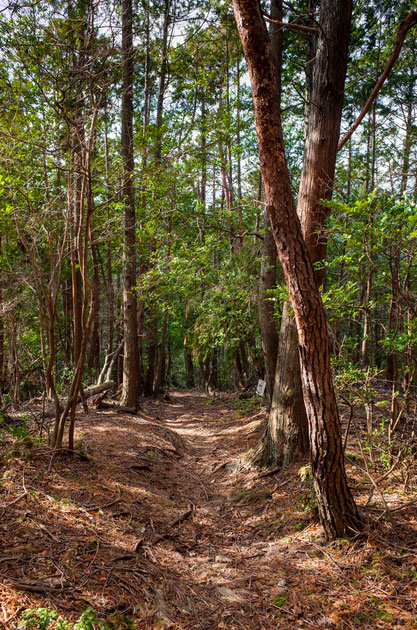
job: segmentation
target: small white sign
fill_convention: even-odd
[[[258,382],[256,391],[258,395],[263,396],[266,387],[266,383],[265,381],[260,379]]]

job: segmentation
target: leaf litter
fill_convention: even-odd
[[[138,629],[176,628],[184,630],[224,628],[254,630],[285,628],[417,628],[417,506],[414,500],[415,472],[408,479],[408,495],[387,476],[380,485],[387,493],[390,519],[376,496],[366,507],[370,487],[360,468],[349,466],[349,475],[355,486],[355,494],[368,521],[366,532],[352,539],[325,544],[316,516],[310,480],[298,475],[299,463],[289,469],[263,474],[240,465],[249,446],[256,444],[265,415],[257,403],[240,411],[233,396],[222,396],[207,404],[204,395],[196,391],[171,393],[171,402],[147,401],[136,417],[115,409],[78,413],[77,436],[83,456],[58,456],[51,462],[51,452],[43,445],[35,445],[30,462],[15,457],[3,463],[0,491],[0,628],[14,629],[23,610],[48,606],[72,622],[89,606],[116,630],[125,627],[123,619]]]

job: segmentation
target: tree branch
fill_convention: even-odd
[[[264,18],[267,22],[281,26],[282,28],[286,28],[293,31],[311,34],[317,34],[317,30],[316,28],[299,25],[291,23],[285,23],[271,18],[266,15],[268,14],[263,13]]]
[[[337,151],[339,151],[349,139],[353,133],[357,128],[371,107],[389,74],[395,62],[399,55],[407,35],[411,27],[417,23],[417,11],[411,11],[401,23],[398,29],[392,54],[384,70],[362,110],[359,116],[339,143]]]

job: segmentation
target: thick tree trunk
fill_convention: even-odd
[[[269,407],[271,404],[278,353],[278,341],[277,324],[274,317],[274,303],[268,293],[276,287],[276,266],[277,252],[271,228],[269,217],[267,211],[265,213],[265,226],[264,239],[262,249],[262,259],[258,290],[258,314],[259,326],[261,334],[265,365],[266,395],[266,402]]]
[[[276,287],[276,269],[277,253],[267,209],[265,207],[264,218],[265,229],[262,250],[262,258],[258,289],[258,318],[261,335],[265,366],[265,378],[266,382],[265,401],[268,408],[271,406],[277,361],[279,339],[274,314],[274,305],[267,293]],[[271,47],[275,65],[275,81],[279,108],[281,105],[281,76],[282,54],[282,30],[278,25],[271,23],[270,28]],[[271,0],[270,10],[271,18],[282,22],[282,0]],[[262,189],[261,185],[259,198],[261,202]]]
[[[275,380],[271,407],[268,419],[268,424],[260,441],[254,450],[249,456],[250,465],[258,467],[270,467],[280,465],[285,466],[291,463],[297,455],[305,456],[308,452],[308,428],[301,381],[297,339],[297,331],[290,303],[286,301],[284,305],[280,333],[278,358],[276,363]]]
[[[123,84],[122,101],[122,146],[123,170],[124,236],[124,267],[123,290],[124,318],[124,343],[123,382],[123,404],[133,408],[138,406],[140,378],[139,373],[140,369],[137,316],[137,301],[135,292],[136,278],[136,263],[135,240],[136,223],[133,175],[134,171],[133,134],[133,46],[132,23],[132,0],[122,0],[122,80]]]
[[[310,255],[303,237],[292,194],[289,174],[285,158],[283,136],[275,86],[274,68],[269,39],[258,0],[233,0],[234,11],[247,62],[251,82],[256,129],[258,141],[261,168],[270,218],[278,253],[294,312],[297,327],[302,383],[310,434],[312,472],[318,502],[319,516],[327,537],[332,538],[356,531],[359,525],[358,512],[347,483],[344,462],[339,417],[332,380],[325,314]]]
[[[330,199],[332,194],[343,100],[343,93],[347,62],[347,54],[351,13],[351,0],[338,4],[331,0],[323,0],[321,7],[319,35],[314,63],[309,59],[307,77],[310,88],[310,101],[302,175],[299,192],[298,211],[305,240],[313,263],[323,261],[326,253],[326,236],[323,229],[330,210],[319,203],[321,199]],[[265,434],[248,461],[256,465],[267,462],[276,466],[306,455],[307,450],[306,417],[303,407],[299,376],[293,373],[298,369],[292,360],[297,355],[295,325],[291,320],[291,309],[285,308],[281,325],[275,386],[280,390],[274,393],[270,415]],[[324,278],[324,271],[316,269],[316,279],[320,287]],[[289,366],[291,371],[287,374],[283,371]],[[312,1],[310,6],[314,9],[316,3]]]

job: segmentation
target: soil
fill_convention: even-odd
[[[312,488],[305,463],[297,463],[289,470],[267,474],[244,468],[244,455],[260,436],[265,413],[258,400],[242,400],[236,395],[211,399],[196,391],[171,393],[168,401],[145,401],[138,415],[122,413],[116,408],[77,414],[77,454],[73,457],[63,454],[54,457],[43,442],[27,447],[29,454],[15,450],[15,457],[3,462],[0,490],[0,628],[15,629],[24,610],[48,606],[73,623],[88,606],[113,629],[221,629],[270,630],[280,628],[417,628],[417,512],[415,470],[399,466],[377,486],[385,492],[381,499],[358,455],[350,454],[348,470],[356,498],[367,523],[365,532],[352,539],[326,544],[317,521]]]

